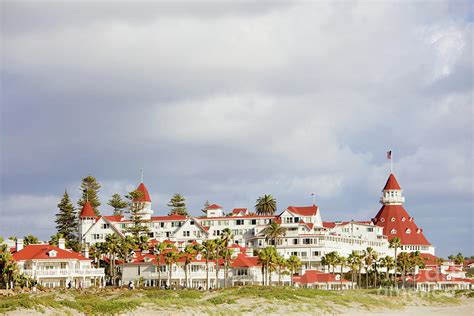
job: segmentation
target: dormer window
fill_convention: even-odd
[[[402,222],[405,222],[407,220],[405,219],[407,218],[403,217],[401,218]]]
[[[49,257],[56,257],[57,255],[57,251],[53,250],[52,250],[47,253]]]
[[[411,234],[411,231],[408,227],[406,230],[406,234]]]
[[[393,216],[391,219],[391,222],[395,222],[395,218]]]
[[[396,229],[392,229],[391,232],[391,234],[396,234],[397,232],[397,230]]]
[[[381,222],[385,222],[385,219],[383,218],[380,219]]]
[[[417,229],[417,230],[418,235],[421,231],[421,229]]]

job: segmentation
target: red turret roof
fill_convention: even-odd
[[[394,174],[391,173],[383,189],[384,190],[401,190],[401,188],[396,179],[394,175]]]
[[[86,201],[81,211],[80,216],[81,217],[96,217],[96,215],[89,201]]]
[[[133,202],[151,202],[151,199],[148,191],[144,183],[140,183],[136,191],[138,191],[142,193],[142,197],[141,197]]]
[[[210,210],[223,209],[223,207],[219,205],[215,204],[213,204],[209,206],[205,209]]]
[[[389,240],[395,237],[399,237],[403,245],[430,245],[430,244],[423,234],[422,230],[418,228],[413,219],[407,212],[402,205],[383,205],[373,220],[374,224],[384,227],[384,234],[387,235]]]

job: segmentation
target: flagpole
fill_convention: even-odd
[[[390,162],[390,166],[391,174],[393,174],[393,151],[391,151],[391,155],[390,159],[391,157]]]

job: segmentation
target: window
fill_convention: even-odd
[[[391,222],[395,222],[395,218],[393,216],[391,219]]]
[[[407,221],[406,220],[405,216],[404,218],[403,216],[401,220],[403,221],[401,222],[403,222]]]
[[[397,232],[397,230],[396,229],[392,229],[391,232],[391,234],[396,234]]]
[[[406,230],[406,234],[410,234],[411,232],[411,231],[408,227]]]
[[[307,238],[303,239],[303,244],[307,245],[312,243],[310,238]]]
[[[313,251],[313,256],[315,256],[316,257],[321,255],[321,252],[319,251]]]
[[[298,256],[298,252],[294,252],[296,251],[292,252],[291,251],[291,256]]]
[[[298,245],[299,244],[298,239],[293,239],[293,245]]]
[[[149,232],[151,233],[148,233],[148,237],[153,238],[154,237],[154,233],[153,232]]]
[[[257,220],[256,219],[252,219],[251,222],[252,225],[256,225],[257,224]]]
[[[110,224],[104,223],[106,224],[102,224],[102,229],[109,229],[110,228]]]
[[[295,223],[299,223],[300,219],[299,217],[295,217],[294,220]]]
[[[381,222],[385,222],[385,219],[383,218],[380,219]]]
[[[183,236],[185,237],[189,237],[190,235],[190,231],[183,231]]]
[[[238,220],[236,220],[236,225],[244,225],[244,220],[240,219]]]
[[[373,232],[373,228],[372,227],[368,227],[367,230],[367,232]]]

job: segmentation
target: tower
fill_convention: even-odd
[[[409,252],[414,251],[419,251],[423,253],[430,253],[434,255],[434,248],[425,237],[421,228],[418,228],[413,219],[404,208],[405,199],[403,195],[403,191],[393,173],[391,173],[382,191],[382,197],[380,198],[381,208],[373,220],[374,224],[384,228],[384,234],[388,237],[388,241],[398,236],[401,242],[401,250]]]
[[[86,201],[81,211],[79,218],[79,235],[80,241],[81,243],[84,235],[90,228],[95,222],[97,217],[89,201]]]
[[[151,215],[153,214],[153,210],[151,208],[151,202],[152,202],[148,191],[146,187],[142,181],[137,188],[136,191],[138,191],[142,193],[140,198],[134,200],[133,202],[135,207],[140,208],[139,214],[143,217],[142,218],[147,220],[151,219]]]

